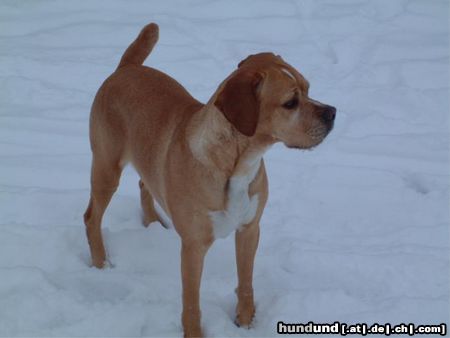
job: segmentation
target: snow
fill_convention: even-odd
[[[449,1],[366,0],[242,1],[235,0],[147,1],[23,1],[3,0],[0,9],[0,336],[182,336],[179,236],[155,223],[148,228],[142,227],[137,174],[130,168],[125,169],[119,189],[105,214],[103,229],[111,267],[101,271],[89,266],[89,256],[82,218],[89,196],[90,153],[88,139],[89,108],[98,86],[115,68],[123,52],[147,22],[160,24],[160,41],[146,63],[170,74],[202,101],[206,101],[220,83],[247,54],[272,50],[301,71],[311,83],[311,97],[338,107],[336,127],[324,143],[312,151],[294,151],[277,144],[265,156],[270,186],[269,200],[261,224],[261,238],[255,266],[254,285],[257,310],[253,329],[247,330],[233,325],[236,281],[233,236],[217,241],[208,254],[202,281],[201,300],[204,332],[209,336],[274,336],[277,322],[409,323],[424,324],[449,323],[449,224]]]

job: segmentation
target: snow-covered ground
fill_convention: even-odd
[[[338,107],[337,126],[326,142],[313,151],[293,151],[277,145],[265,156],[270,185],[269,201],[263,217],[261,239],[255,267],[255,291],[257,311],[253,330],[239,329],[233,324],[236,280],[233,236],[216,242],[208,254],[202,282],[202,308],[205,333],[211,336],[274,336],[277,321],[294,322],[401,323],[431,324],[449,321],[449,173],[449,2],[445,0],[356,0],[252,1],[248,0],[136,1],[24,1],[2,0],[0,4],[0,336],[180,336],[181,288],[179,266],[179,241],[176,233],[154,224],[148,229],[141,227],[137,176],[131,167],[124,172],[119,190],[104,217],[103,230],[112,267],[101,271],[90,267],[82,217],[89,195],[90,151],[88,140],[89,107],[100,84],[114,70],[123,52],[144,24],[153,21],[160,25],[160,41],[146,64],[161,69],[180,81],[195,96],[204,102],[244,56],[261,51],[273,51],[300,70],[311,81],[311,96]]]

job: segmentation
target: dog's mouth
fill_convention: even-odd
[[[321,124],[307,131],[306,136],[307,134],[307,140],[299,143],[293,142],[283,142],[287,148],[293,149],[304,150],[312,150],[317,146],[322,143],[332,130],[334,126],[334,122],[330,122],[326,124]]]
[[[323,142],[323,141],[328,135],[334,127],[334,123],[335,122],[331,121],[329,122],[320,124],[315,126],[309,130],[306,133],[309,139],[309,142],[308,142],[310,146],[305,148],[312,148],[318,145]]]

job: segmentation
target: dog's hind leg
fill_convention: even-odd
[[[123,166],[117,161],[106,160],[104,155],[98,156],[94,153],[92,165],[91,178],[91,194],[89,204],[84,216],[84,220],[86,227],[86,232],[91,253],[92,263],[96,268],[103,268],[106,261],[106,254],[103,242],[101,230],[101,223],[104,212],[118,186]]]
[[[140,180],[139,183],[140,190],[141,204],[143,212],[143,216],[142,221],[144,226],[147,227],[151,222],[160,221],[158,215],[155,210],[154,205],[154,201],[152,196],[148,190],[145,186],[142,180]]]

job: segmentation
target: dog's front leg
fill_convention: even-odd
[[[259,238],[259,222],[254,222],[246,226],[244,226],[242,230],[237,230],[235,236],[237,269],[238,277],[238,285],[236,292],[238,298],[238,302],[236,310],[236,318],[235,322],[238,326],[242,326],[248,328],[250,327],[255,311],[252,282],[253,278],[253,272],[254,260]]]
[[[183,290],[183,304],[182,321],[185,337],[202,337],[200,304],[199,295],[200,285],[204,259],[206,253],[211,244],[200,240],[190,240],[188,241],[182,240],[181,259],[182,284]]]

